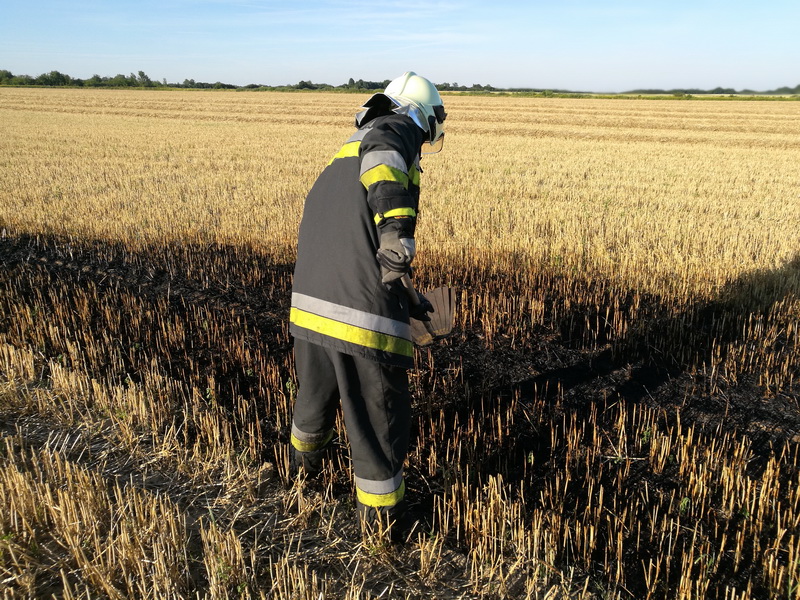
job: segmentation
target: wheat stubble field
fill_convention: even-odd
[[[0,88],[0,587],[4,598],[720,598],[800,598],[800,102],[668,101],[446,96],[448,133],[443,154],[424,158],[416,279],[422,289],[446,283],[459,289],[456,333],[418,356],[413,373],[414,435],[407,470],[408,496],[422,525],[403,546],[360,534],[353,520],[353,492],[345,439],[319,481],[288,481],[286,444],[295,384],[287,317],[295,238],[305,192],[352,131],[352,116],[367,95],[26,89]]]

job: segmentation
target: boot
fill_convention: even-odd
[[[290,455],[290,477],[294,478],[302,472],[309,478],[315,478],[321,473],[323,465],[323,460],[327,457],[330,445],[330,443],[321,449],[309,452],[301,452],[290,445],[289,451]]]
[[[405,498],[398,503],[392,506],[379,507],[367,506],[357,500],[357,513],[362,532],[369,533],[386,534],[391,543],[405,543],[417,527],[417,523],[408,512]]]

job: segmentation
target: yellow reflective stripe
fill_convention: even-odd
[[[346,143],[331,160],[328,164],[330,165],[333,161],[339,158],[356,157],[358,156],[361,142],[360,140]]]
[[[394,217],[416,217],[417,215],[416,211],[411,208],[399,208],[390,210],[384,213],[379,213],[375,215],[374,220],[376,224],[380,224],[384,219]]]
[[[312,442],[306,442],[297,438],[293,432],[290,436],[290,442],[295,449],[300,452],[311,452],[322,448],[332,440],[334,431],[332,429],[322,441]]]
[[[290,313],[290,321],[300,327],[347,342],[374,349],[411,357],[413,353],[413,346],[412,341],[366,329],[324,317],[292,307]]]
[[[392,492],[385,494],[374,494],[366,492],[357,487],[357,498],[364,505],[372,507],[382,507],[393,506],[397,504],[403,499],[405,490],[404,480],[398,489]]]
[[[420,172],[415,165],[410,168],[409,174],[409,179],[412,185],[419,187],[420,183]]]
[[[384,218],[396,217],[401,216],[414,217],[418,216],[415,210],[411,208],[396,208],[383,213]]]
[[[380,181],[385,181],[400,182],[407,190],[409,180],[408,175],[402,171],[387,165],[381,164],[366,171],[360,178],[362,184],[367,190],[373,184]]]

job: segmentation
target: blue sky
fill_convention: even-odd
[[[457,0],[405,1],[336,0],[303,2],[299,0],[0,0],[0,18],[4,25],[0,45],[0,68],[34,76],[54,69],[81,78],[145,71],[152,79],[180,82],[188,78],[209,82],[280,85],[306,80],[339,85],[350,78],[383,81],[412,69],[436,82],[597,91],[623,91],[636,88],[727,87],[761,90],[800,85],[800,0],[663,0],[559,0],[518,2]]]

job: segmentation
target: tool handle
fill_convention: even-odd
[[[420,302],[418,294],[412,282],[408,273],[405,273],[401,279],[403,285],[407,293],[411,305],[415,307],[421,304]],[[433,327],[430,321],[422,321],[423,324],[428,332],[433,338],[437,337],[433,329]]]

